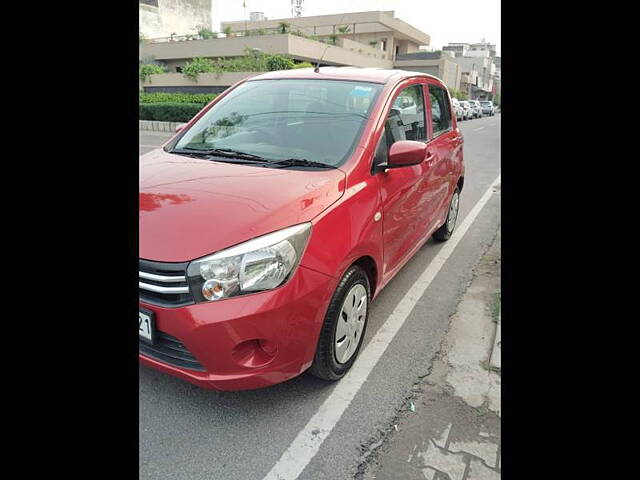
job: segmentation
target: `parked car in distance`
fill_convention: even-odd
[[[479,101],[477,100],[469,100],[469,104],[470,104],[473,110],[473,114],[474,118],[480,118],[484,115],[482,113],[482,109]]]
[[[463,109],[463,120],[472,119],[474,118],[474,112],[473,108],[469,102],[467,101],[460,101],[460,104]]]
[[[453,113],[447,86],[434,76],[398,70],[322,67],[317,74],[312,68],[269,72],[242,81],[220,94],[162,147],[140,156],[139,225],[139,362],[207,389],[238,390],[266,387],[295,377],[308,370],[318,378],[332,382],[341,379],[356,361],[365,335],[371,302],[431,236],[442,242],[450,238],[457,222],[460,193],[464,186],[463,137]]]
[[[415,100],[412,98],[406,96],[404,97],[398,97],[394,102],[394,106],[393,108],[397,109],[404,114],[410,114],[415,115],[417,112],[417,106]]]
[[[492,116],[495,114],[495,108],[492,102],[493,101],[480,101],[481,109],[483,115],[487,115]]]
[[[459,100],[455,98],[451,98],[452,104],[452,106],[456,116],[456,120],[460,121],[464,120],[464,110],[460,104]]]

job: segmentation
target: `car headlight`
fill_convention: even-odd
[[[282,285],[291,277],[301,258],[311,232],[311,222],[290,227],[259,237],[191,262],[187,269],[187,279],[193,296],[196,302],[215,301],[250,293],[273,289]]]

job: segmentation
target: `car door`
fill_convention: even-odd
[[[425,204],[431,195],[432,184],[430,180],[431,158],[428,152],[425,161],[417,165],[380,171],[376,174],[378,179],[383,213],[383,278],[391,275],[403,264],[405,259],[414,251],[417,244],[426,235],[428,206]],[[394,142],[402,140],[427,141],[426,104],[424,96],[424,84],[413,80],[410,85],[398,90],[387,115],[384,130],[377,147],[374,163],[378,164],[386,162],[389,149]],[[403,105],[411,105],[411,108],[397,108]]]
[[[428,215],[429,219],[428,224],[430,230],[445,220],[449,200],[455,185],[455,175],[456,159],[462,147],[462,135],[451,112],[451,102],[447,90],[431,80],[425,87],[429,113],[430,129],[430,139],[428,143],[429,150],[433,157],[430,178],[431,184],[431,196],[428,203],[429,208]]]

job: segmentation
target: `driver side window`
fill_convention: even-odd
[[[388,116],[386,127],[391,133],[394,142],[401,140],[426,141],[425,114],[423,91],[422,85],[413,85],[402,90],[395,100]]]
[[[388,115],[384,130],[379,142],[375,155],[373,165],[374,168],[387,160],[389,149],[393,143],[403,140],[426,141],[427,139],[426,130],[424,101],[422,85],[414,85],[403,89],[396,98]]]

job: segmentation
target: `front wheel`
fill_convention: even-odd
[[[435,239],[440,241],[444,241],[448,240],[451,236],[455,228],[459,210],[459,190],[460,189],[456,188],[452,196],[449,208],[447,217],[443,225],[439,229],[435,231],[433,235]]]
[[[369,305],[371,297],[369,280],[363,269],[356,264],[349,268],[340,281],[329,306],[320,335],[316,352],[313,363],[309,370],[311,374],[321,379],[329,381],[336,381],[343,377],[351,367],[355,361],[360,349],[366,328],[368,317]]]

